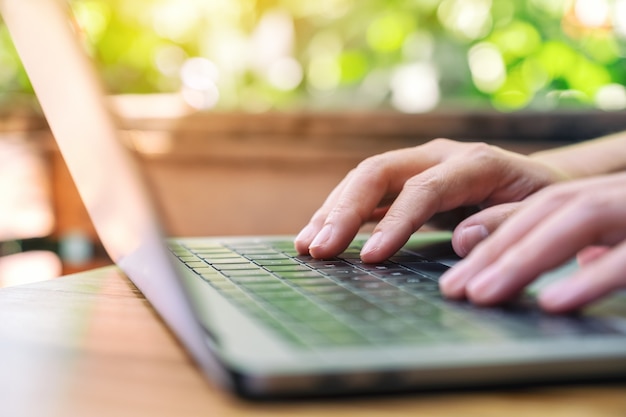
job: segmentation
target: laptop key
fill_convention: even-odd
[[[275,273],[280,276],[282,273],[303,272],[307,272],[312,270],[305,266],[298,264],[293,265],[276,265],[266,266],[265,268],[270,271]]]
[[[318,272],[314,271],[310,270],[298,271],[288,271],[280,272],[282,271],[275,272],[275,275],[283,279],[291,281],[296,281],[300,279],[311,279],[320,277],[324,277]],[[326,279],[328,278],[323,278]]]
[[[198,268],[205,267],[209,265],[205,262],[201,261],[192,261],[190,262],[186,262],[185,264],[189,267],[193,269]]]
[[[246,269],[221,269],[220,273],[232,279],[236,279],[238,277],[249,277],[260,276],[273,275],[262,269],[256,268],[248,268]]]
[[[436,280],[447,271],[449,267],[443,264],[435,262],[418,262],[416,263],[409,263],[404,265],[410,268],[414,271],[426,277]]]
[[[291,289],[285,284],[279,281],[275,281],[273,282],[248,282],[242,283],[244,288],[249,291],[254,292],[260,291],[267,292],[276,291],[274,292],[287,291]]]
[[[289,258],[272,258],[258,259],[259,258],[255,259],[255,263],[261,266],[280,266],[299,265],[299,263],[298,263],[293,260]]]
[[[258,274],[244,275],[234,276],[230,277],[232,280],[234,282],[243,284],[245,286],[251,283],[274,283],[279,280],[274,276],[269,274],[262,274],[256,273]]]

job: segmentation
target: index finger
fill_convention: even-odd
[[[309,223],[296,238],[295,245],[300,253],[308,252],[315,257],[321,258],[333,256],[345,249],[357,233],[360,227],[369,220],[381,205],[386,205],[396,197],[406,180],[416,173],[436,163],[435,153],[424,152],[423,146],[392,151],[371,157],[362,162],[333,190],[320,209],[317,210]]]

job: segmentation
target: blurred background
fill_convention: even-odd
[[[181,198],[198,202],[192,213],[165,206],[169,218],[189,218],[187,226],[172,220],[174,232],[183,234],[267,232],[259,224],[280,232],[294,232],[348,167],[367,155],[393,147],[416,144],[407,138],[426,138],[467,114],[488,114],[479,125],[495,120],[516,120],[516,115],[548,115],[574,114],[565,123],[587,114],[619,120],[626,105],[626,0],[130,0],[71,0],[71,4],[88,50],[114,99],[117,110],[134,147],[157,180],[163,194],[175,192],[167,184],[183,173],[196,181]],[[0,287],[96,266],[92,261],[100,249],[79,208],[66,202],[76,198],[41,116],[30,85],[4,26],[0,23],[0,193]],[[258,184],[239,191],[226,184],[207,193],[227,193],[236,201],[244,190],[254,198],[237,201],[244,209],[253,201],[261,217],[255,218],[232,214],[239,220],[197,225],[199,216],[206,214],[210,198],[190,191],[206,184],[209,178],[234,181],[251,175],[250,167],[255,165],[254,175],[267,183],[298,177],[316,177],[318,182],[308,186],[319,191],[290,211],[300,213],[291,223],[277,224],[264,222],[288,196],[259,192]],[[328,137],[340,140],[341,159],[328,159]],[[192,141],[198,150],[192,158],[171,141],[174,136],[177,142]],[[379,131],[367,142],[370,127],[393,125]],[[319,175],[320,168],[330,164],[336,169],[325,177]],[[231,211],[226,207],[212,209],[215,218]],[[205,172],[208,162],[221,167],[219,172]],[[354,119],[344,115],[356,112],[370,116]],[[24,256],[38,254],[39,261],[23,261]],[[401,139],[379,142],[382,136]],[[437,119],[442,114],[453,114],[452,118]],[[212,147],[203,147],[208,136]],[[185,119],[185,123],[162,123]],[[296,119],[277,115],[294,114]]]
[[[93,55],[112,93],[180,93],[193,108],[249,111],[363,108],[370,109],[389,108],[404,112],[424,112],[439,108],[491,108],[502,111],[575,107],[615,110],[626,108],[626,67],[622,59],[626,50],[626,0],[322,0],[310,1],[288,0],[74,0],[70,1]],[[0,31],[0,99],[8,106],[20,95],[31,91],[4,27]]]

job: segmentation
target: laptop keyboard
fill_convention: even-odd
[[[427,255],[402,250],[387,261],[379,264],[364,264],[359,257],[361,243],[356,242],[341,255],[332,259],[320,260],[297,254],[291,242],[275,242],[199,243],[171,244],[171,251],[204,280],[236,305],[293,344],[310,347],[335,345],[390,344],[477,342],[515,338],[564,337],[617,333],[599,321],[588,318],[544,314],[528,301],[497,308],[477,308],[465,302],[457,302],[444,299],[439,292],[438,279],[448,268],[445,264],[429,259]]]

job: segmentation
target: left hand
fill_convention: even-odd
[[[511,299],[521,292],[524,287],[543,273],[561,265],[578,254],[581,261],[579,269],[570,276],[547,287],[539,294],[539,304],[546,310],[552,312],[565,312],[575,310],[615,290],[626,287],[626,172],[552,185],[527,198],[505,222],[488,237],[476,246],[467,257],[444,275],[440,281],[442,294],[455,299],[466,298],[479,305],[492,305]]]

